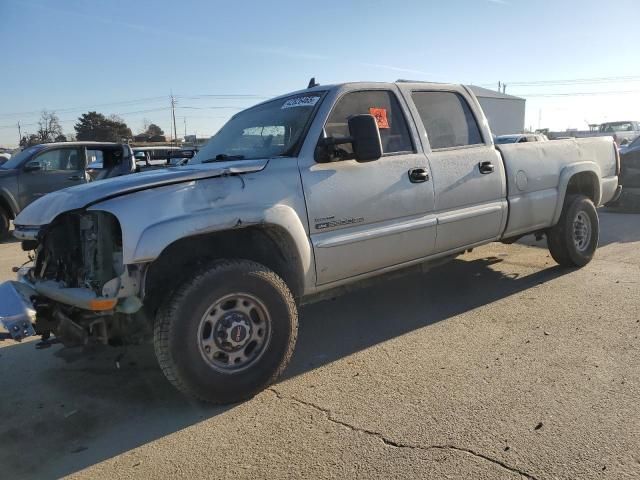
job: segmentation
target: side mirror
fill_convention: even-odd
[[[32,172],[39,171],[43,168],[42,167],[39,161],[35,160],[31,160],[25,164],[24,169],[25,172]]]
[[[367,114],[359,114],[349,118],[348,123],[355,159],[359,162],[366,162],[376,160],[382,156],[383,152],[380,134],[376,119],[373,115]]]
[[[348,120],[348,124],[350,135],[349,137],[330,137],[321,139],[316,150],[316,161],[320,163],[324,163],[332,161],[336,145],[348,144],[352,145],[353,154],[339,156],[338,160],[354,159],[359,162],[366,162],[376,160],[382,156],[383,152],[380,134],[378,126],[375,117],[369,114],[361,114],[352,116]]]

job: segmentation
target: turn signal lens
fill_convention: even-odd
[[[115,307],[117,303],[117,299],[106,299],[101,298],[97,299],[90,300],[89,305],[89,310],[99,311],[110,310]]]

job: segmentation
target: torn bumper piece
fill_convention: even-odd
[[[9,338],[20,342],[22,339],[36,334],[33,324],[36,318],[36,312],[30,298],[36,295],[36,291],[28,285],[14,281],[10,281],[0,284],[0,323],[8,332],[0,332],[0,340]]]
[[[95,292],[87,288],[71,288],[63,287],[60,283],[50,280],[35,283],[33,287],[37,293],[42,296],[63,304],[77,307],[85,310],[96,311],[106,311],[114,309],[118,301],[118,298],[112,298],[98,297]]]

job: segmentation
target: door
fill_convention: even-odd
[[[324,126],[324,135],[328,137],[344,137],[349,135],[347,119],[355,114],[373,114],[377,120],[384,152],[380,159],[365,163],[341,159],[353,152],[350,144],[341,145],[333,162],[301,164],[301,175],[308,212],[310,233],[314,250],[318,284],[324,284],[363,274],[423,257],[431,253],[435,243],[435,227],[433,187],[429,179],[429,167],[425,155],[417,150],[414,135],[415,127],[407,122],[407,116],[395,93],[390,90],[368,90],[364,91],[349,91],[339,98],[329,114]]]
[[[76,147],[49,149],[37,155],[26,164],[19,180],[19,189],[22,208],[47,193],[80,184],[85,182],[83,149]]]
[[[448,91],[412,91],[411,95],[431,150],[427,155],[431,166],[435,192],[435,210],[438,218],[436,252],[442,252],[498,238],[504,228],[507,212],[505,171],[499,152],[494,148],[489,138],[489,131],[485,127],[484,140],[478,121],[481,112],[474,113],[462,92]]]

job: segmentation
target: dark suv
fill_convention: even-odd
[[[38,198],[50,192],[87,182],[131,173],[136,170],[131,149],[127,144],[89,142],[66,142],[35,145],[25,149],[0,166],[0,239],[6,237],[9,231],[9,222],[27,205]]]

